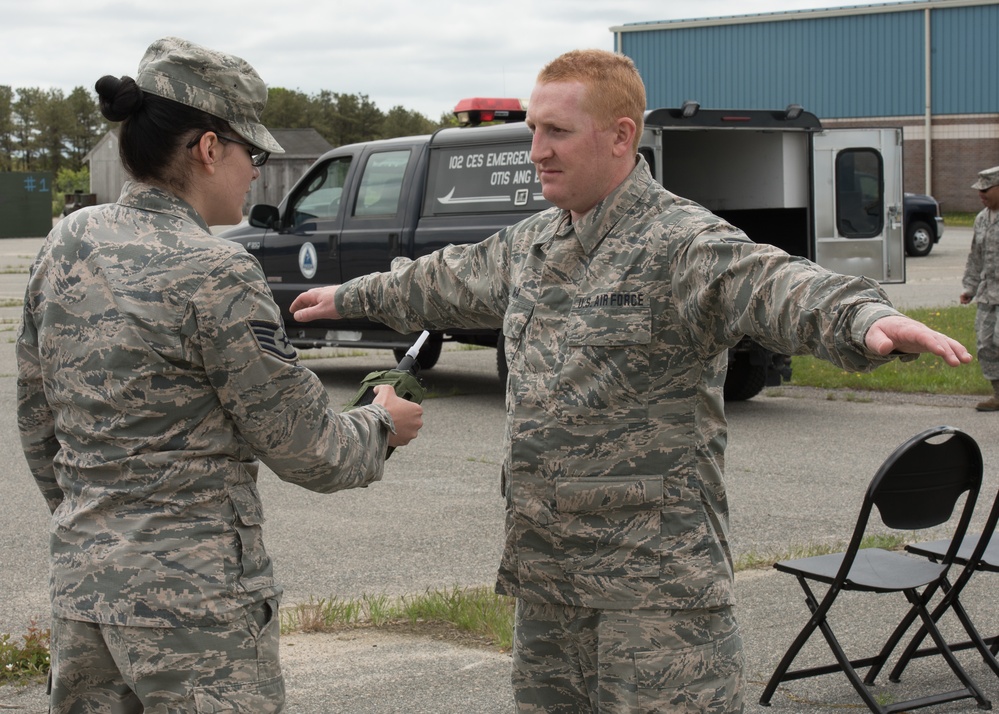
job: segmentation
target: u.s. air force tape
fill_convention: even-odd
[[[281,324],[262,320],[248,320],[252,333],[260,349],[275,356],[284,361],[291,362],[297,359],[297,353]]]

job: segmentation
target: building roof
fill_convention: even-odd
[[[327,141],[313,128],[302,128],[298,129],[273,129],[269,131],[285,150],[285,154],[273,154],[269,160],[305,159],[313,160],[334,147]],[[109,130],[82,160],[88,164],[94,155],[103,149],[105,145],[109,145],[112,152],[117,153],[117,139],[116,130]]]
[[[285,150],[285,154],[275,154],[271,156],[271,160],[307,158],[313,160],[334,147],[313,128],[300,128],[296,129],[269,129],[270,133]]]
[[[995,4],[995,0],[906,0],[899,2],[868,4],[830,8],[822,8],[747,14],[719,17],[635,22],[609,28],[612,33],[635,32],[654,30],[683,29],[716,25],[729,25],[809,19],[827,17],[850,16],[920,10]]]

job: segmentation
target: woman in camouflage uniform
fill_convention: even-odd
[[[361,486],[381,478],[387,446],[401,446],[417,436],[422,410],[383,386],[373,405],[342,414],[332,408],[319,378],[299,364],[258,262],[240,246],[210,234],[209,225],[238,223],[243,200],[269,153],[283,151],[259,120],[268,95],[264,83],[245,61],[175,38],[151,44],[134,79],[105,76],[96,83],[103,114],[120,122],[120,156],[131,177],[116,203],[76,211],[52,230],[31,271],[18,343],[18,421],[28,465],[50,507],[52,628],[51,712],[278,712],[284,705],[284,684],[278,660],[279,593],[261,537],[262,509],[256,481],[260,458],[282,479],[321,493]]]

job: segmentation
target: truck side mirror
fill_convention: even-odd
[[[264,204],[256,204],[251,207],[248,218],[249,224],[254,227],[268,229],[277,229],[280,225],[280,214],[277,207]]]

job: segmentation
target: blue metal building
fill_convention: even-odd
[[[676,106],[691,98],[706,108],[774,109],[795,103],[818,115],[826,126],[903,126],[906,190],[932,192],[948,210],[977,210],[981,207],[971,185],[978,171],[999,163],[999,2],[980,0],[918,0],[830,9],[759,14],[707,19],[633,23],[614,28],[616,49],[634,60],[646,83],[649,107]]]

